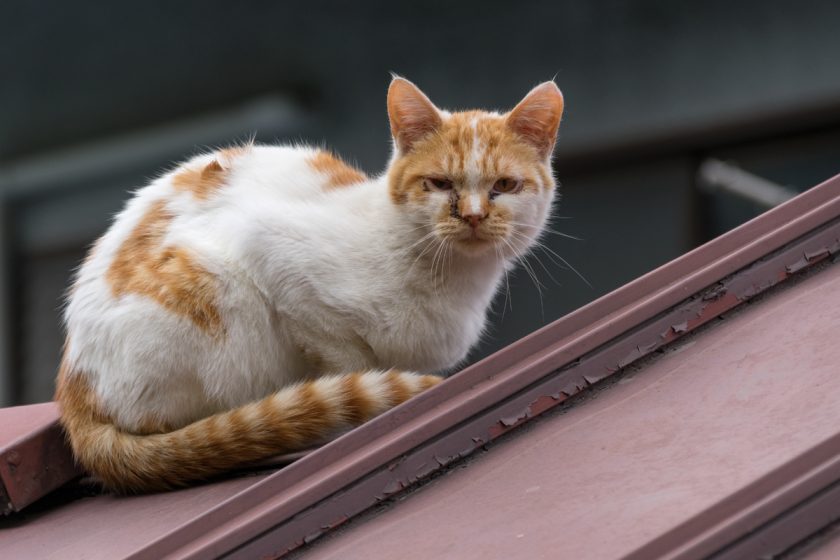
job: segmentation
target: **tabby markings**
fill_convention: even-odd
[[[168,310],[189,319],[204,332],[214,336],[223,333],[222,319],[215,304],[216,288],[216,277],[196,263],[188,251],[177,246],[163,247],[162,243],[172,218],[163,201],[156,201],[149,209],[117,252],[106,274],[106,278],[115,296],[135,294],[151,298]]]
[[[392,371],[384,373],[370,372],[324,377],[287,387],[258,401],[202,419],[171,431],[150,422],[148,436],[126,431],[105,414],[86,374],[70,368],[65,359],[59,372],[57,397],[62,410],[62,422],[76,457],[80,464],[112,490],[130,492],[170,489],[275,455],[302,449],[322,441],[340,430],[360,424],[442,381],[440,377]]]

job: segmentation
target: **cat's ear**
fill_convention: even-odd
[[[541,157],[545,158],[550,155],[553,150],[564,106],[563,94],[552,80],[536,86],[526,96],[507,116],[507,126],[536,148]]]
[[[407,153],[417,141],[439,128],[442,123],[440,112],[422,91],[409,81],[399,77],[394,77],[388,90],[387,105],[392,135],[398,150],[402,153]]]

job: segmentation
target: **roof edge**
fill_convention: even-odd
[[[53,402],[40,404],[11,407],[0,410],[0,417],[7,427],[9,440],[0,444],[0,515],[6,515],[19,511],[59,487],[82,474],[82,470],[76,463],[58,422],[58,408]]]

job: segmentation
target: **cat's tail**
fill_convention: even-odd
[[[59,376],[57,395],[62,411],[62,421],[77,460],[83,467],[103,481],[107,488],[126,493],[162,490],[182,486],[267,457],[303,449],[335,435],[341,430],[360,424],[441,381],[440,377],[393,371],[355,373],[320,378],[291,386],[258,401],[211,416],[170,432],[141,435],[121,431],[103,414],[85,376],[62,371]]]

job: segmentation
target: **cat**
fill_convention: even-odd
[[[319,444],[441,382],[439,373],[463,361],[484,330],[488,308],[506,270],[536,242],[547,221],[555,191],[551,158],[564,105],[562,94],[552,80],[536,87],[509,113],[440,110],[411,82],[395,76],[388,89],[387,108],[394,145],[390,162],[382,176],[371,178],[322,148],[244,144],[197,156],[138,190],[82,263],[69,292],[64,318],[67,335],[56,391],[62,423],[78,462],[112,491],[128,493],[165,490],[194,483],[257,460]]]

